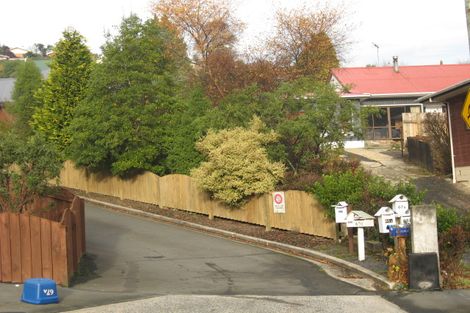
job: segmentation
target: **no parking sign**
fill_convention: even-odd
[[[273,205],[274,213],[286,213],[285,198],[284,192],[274,192],[272,193],[273,199]]]

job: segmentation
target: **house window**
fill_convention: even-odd
[[[369,114],[368,121],[368,125],[365,136],[367,140],[377,140],[396,139],[400,139],[402,135],[402,113],[410,112],[410,106],[403,106],[401,107],[381,107],[377,112]]]

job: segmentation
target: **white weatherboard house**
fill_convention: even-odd
[[[10,51],[18,58],[24,58],[25,56],[29,51],[25,49],[17,47],[10,49]]]

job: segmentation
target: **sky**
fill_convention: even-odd
[[[350,45],[345,52],[342,65],[349,67],[371,64],[386,65],[391,63],[393,56],[398,56],[401,65],[437,64],[441,61],[446,64],[470,62],[464,0],[329,0],[330,5],[342,4],[347,11],[346,20],[348,24]],[[11,47],[31,48],[34,43],[54,44],[60,39],[62,31],[68,27],[73,27],[85,37],[91,50],[96,53],[100,53],[100,46],[105,42],[104,35],[106,31],[113,31],[124,17],[133,12],[144,19],[151,17],[151,1],[147,0],[42,0],[2,1],[0,8],[2,15],[0,19],[0,43]],[[247,47],[266,37],[274,28],[274,12],[278,9],[288,9],[319,2],[314,0],[230,0],[236,11],[236,16],[247,25],[240,41],[240,50]]]

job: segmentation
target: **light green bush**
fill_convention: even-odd
[[[274,190],[275,186],[284,176],[285,167],[282,163],[270,161],[264,145],[275,142],[278,136],[274,131],[262,132],[264,125],[259,118],[254,117],[248,129],[239,127],[216,132],[211,129],[207,135],[196,144],[197,149],[206,156],[207,161],[203,162],[199,167],[191,171],[191,176],[197,181],[200,186],[211,194],[213,198],[221,200],[231,206],[239,207],[250,196],[267,192]]]

